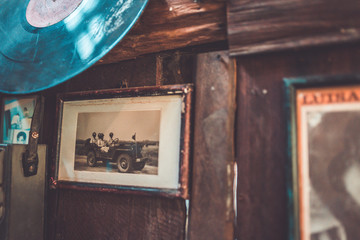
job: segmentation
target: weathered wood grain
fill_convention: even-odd
[[[226,39],[226,0],[220,0],[194,1],[192,0],[150,0],[147,7],[138,21],[135,25],[120,43],[111,50],[104,58],[99,61],[99,64],[112,63],[118,62],[125,59],[131,59],[143,54],[152,53],[173,49],[213,42],[221,41]]]
[[[158,54],[156,59],[157,63],[157,76],[156,74],[157,85],[169,85],[177,83],[181,83],[191,78],[192,80],[195,69],[195,58],[196,58],[194,54],[186,53],[185,54],[178,51],[174,51],[176,52]]]
[[[235,61],[229,57],[227,52],[213,52],[199,55],[197,58],[195,108],[194,139],[194,148],[191,201],[190,207],[189,232],[189,237],[192,240],[203,239],[217,239],[228,240],[233,239],[234,230],[233,187],[234,145],[234,129],[235,103]]]
[[[313,1],[309,0],[270,0],[268,1],[230,0],[228,10],[228,34],[231,56],[297,48],[302,47],[322,45],[360,40],[360,14],[359,16],[360,6],[357,0],[350,0],[340,2],[336,0],[317,0]]]
[[[184,201],[174,199],[128,195],[68,190],[60,190],[59,195],[60,200],[57,213],[56,240],[101,240],[130,239],[142,240],[155,239],[173,240],[184,239],[185,209]]]
[[[236,145],[238,169],[237,229],[236,234],[237,239],[266,240],[288,240],[288,228],[287,191],[286,187],[288,170],[287,147],[287,130],[285,109],[283,81],[283,77],[293,77],[315,75],[355,74],[359,72],[360,56],[360,44],[344,46],[315,48],[299,51],[257,55],[237,58],[238,80],[237,100],[238,106],[236,126]]]

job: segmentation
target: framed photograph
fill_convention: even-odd
[[[303,240],[315,240],[319,239],[340,240],[360,239],[360,231],[359,227],[360,217],[360,84],[360,78],[356,76],[340,76],[336,77],[316,77],[296,79],[286,79],[289,120],[289,134],[290,144],[289,158],[291,158],[289,184],[290,210],[291,214],[290,223],[290,239]]]
[[[7,96],[2,98],[2,143],[11,144],[28,144],[30,128],[36,102],[36,96],[16,97],[11,96]]]
[[[54,186],[73,188],[101,190],[105,191],[132,190],[155,193],[184,198],[188,198],[188,186],[191,97],[193,89],[191,85],[120,89],[89,92],[67,93],[58,96],[58,139],[56,149],[57,154],[55,163]]]

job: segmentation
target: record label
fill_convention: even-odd
[[[0,1],[0,92],[16,94],[25,94],[43,90],[61,83],[85,70],[101,58],[108,52],[121,40],[134,24],[146,6],[148,0],[29,0],[18,0],[16,1]]]
[[[26,19],[30,25],[40,28],[46,27],[57,23],[61,21],[67,17],[78,7],[82,0],[30,0],[26,10]]]

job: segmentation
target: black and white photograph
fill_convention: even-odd
[[[131,188],[137,191],[174,195],[188,198],[189,151],[191,86],[185,85],[156,88],[136,88],[129,90],[108,90],[84,93],[71,93],[58,96],[58,140],[56,146],[56,154],[54,179],[60,186],[85,187],[102,190],[107,189],[118,190]]]
[[[297,181],[299,192],[299,231],[301,240],[319,240],[323,239],[334,240],[343,240],[360,239],[360,233],[358,225],[360,221],[360,163],[359,159],[360,139],[360,86],[340,86],[338,87],[328,87],[298,90],[296,94],[297,104],[297,153]]]
[[[14,144],[27,144],[33,115],[36,101],[36,97],[28,97],[24,98],[5,98],[3,101],[3,129],[3,143]]]
[[[315,111],[308,114],[309,162],[311,167],[309,168],[310,182],[310,218],[311,226],[310,231],[312,240],[320,239],[326,237],[330,240],[339,240],[356,239],[360,238],[360,231],[358,230],[357,223],[360,219],[360,163],[359,159],[360,141],[359,135],[360,131],[360,108],[355,111],[345,111],[323,112]],[[336,138],[331,137],[336,133]],[[348,215],[352,212],[352,218]],[[328,132],[327,129],[333,129]]]
[[[112,172],[158,175],[158,169],[159,132],[160,128],[160,110],[152,111],[128,111],[95,113],[79,113],[77,122],[75,162],[74,170],[79,171]]]

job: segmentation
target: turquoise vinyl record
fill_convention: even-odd
[[[26,94],[43,90],[64,82],[88,68],[100,59],[116,45],[121,40],[134,24],[146,6],[148,0],[29,0],[0,1],[0,92],[15,94]]]

